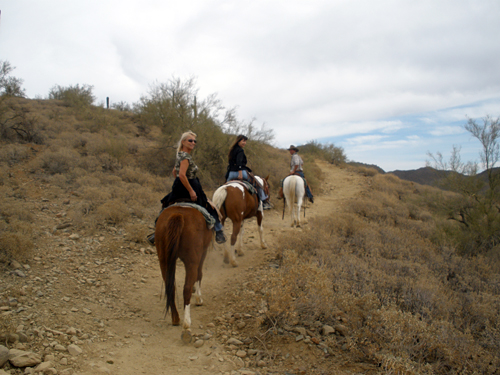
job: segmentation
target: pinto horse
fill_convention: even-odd
[[[242,245],[242,240],[244,231],[243,226],[245,220],[255,216],[258,224],[261,248],[266,249],[267,245],[264,240],[262,223],[263,215],[262,203],[259,203],[257,194],[251,195],[243,183],[237,180],[233,180],[228,182],[217,189],[214,194],[212,201],[220,211],[222,216],[221,222],[223,226],[227,217],[232,220],[233,225],[233,229],[231,237],[230,254],[227,250],[227,246],[224,247],[224,263],[230,263],[233,267],[237,267],[238,265],[235,259],[235,245],[239,234],[239,240],[236,249],[239,256],[243,256]],[[264,188],[268,195],[268,176],[264,179],[255,175],[257,180]]]
[[[305,190],[304,181],[300,176],[294,175],[290,175],[284,179],[283,184],[283,192],[285,199],[286,203],[291,211],[291,226],[300,227],[300,214],[301,208],[305,194]]]
[[[207,252],[208,247],[213,238],[212,231],[208,228],[204,217],[197,209],[190,207],[173,206],[164,209],[157,220],[155,234],[155,243],[158,255],[163,280],[165,284],[166,306],[166,315],[171,308],[172,325],[180,325],[180,320],[175,301],[175,282],[176,262],[179,258],[185,265],[185,280],[183,293],[184,301],[184,314],[182,340],[187,343],[191,341],[190,325],[191,327],[190,304],[193,291],[193,286],[195,286],[196,305],[202,305],[201,290],[202,268]]]

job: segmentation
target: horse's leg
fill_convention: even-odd
[[[291,214],[291,227],[294,227],[296,222],[295,221],[295,215],[296,205],[293,201],[291,204],[290,210]]]
[[[182,326],[184,330],[181,335],[182,340],[186,343],[191,342],[192,336],[190,330],[191,325],[190,306],[190,299],[191,301],[193,287],[197,279],[198,271],[198,264],[194,262],[190,262],[185,265],[185,272],[186,270],[185,282],[183,291],[184,305],[184,317]]]
[[[263,212],[259,211],[258,210],[256,217],[257,215],[257,222],[259,229],[260,242],[262,250],[267,248],[267,245],[264,239],[263,227],[262,223],[263,219]]]
[[[241,225],[242,221],[238,222],[237,220],[233,221],[233,231],[231,237],[230,251],[229,256],[229,260],[230,264],[234,267],[237,267],[238,265],[235,259],[235,246],[239,232],[240,232]]]
[[[301,207],[302,205],[303,200],[300,196],[298,199],[297,206],[297,227],[301,227],[300,220]]]
[[[164,249],[157,237],[157,248],[160,265],[161,273],[165,287],[167,283],[167,267],[166,263],[167,261],[167,257],[165,253],[164,254]],[[180,324],[180,319],[175,303],[175,287],[173,290],[173,294],[172,298],[173,304],[171,307],[172,325],[176,326]]]
[[[201,287],[202,273],[203,265],[207,252],[206,254],[206,250],[202,256],[200,263],[198,267],[198,271],[197,280],[195,284],[195,291],[196,305],[199,306],[203,305],[203,300],[201,294]]]
[[[241,223],[239,235],[236,247],[236,251],[238,256],[243,256],[244,254],[243,250],[242,249],[243,245],[244,227],[244,221],[241,222]]]

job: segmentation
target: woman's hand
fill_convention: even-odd
[[[197,200],[197,196],[195,191],[193,190],[191,190],[189,194],[190,194],[191,201],[196,202]]]
[[[240,171],[242,170],[238,171],[238,180],[243,180],[242,171]]]

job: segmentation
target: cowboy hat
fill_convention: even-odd
[[[297,152],[299,152],[299,149],[293,145],[290,145],[289,149],[286,150],[290,151],[288,150],[293,150]]]

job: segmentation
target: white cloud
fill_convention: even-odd
[[[29,96],[46,95],[52,85],[91,84],[100,101],[109,96],[112,101],[136,102],[154,81],[165,82],[174,76],[197,77],[202,97],[215,92],[227,107],[237,106],[240,117],[246,120],[256,117],[258,123],[265,123],[276,132],[278,145],[298,144],[308,140],[373,135],[373,145],[397,150],[394,143],[388,144],[384,135],[401,139],[402,148],[412,135],[419,135],[427,129],[434,138],[460,136],[456,122],[466,122],[465,115],[476,117],[500,114],[500,44],[495,36],[500,34],[500,2],[493,0],[454,0],[401,2],[396,0],[271,1],[233,2],[225,0],[191,0],[179,1],[139,0],[69,2],[61,0],[30,1],[17,0],[2,5],[0,32],[1,57],[17,67],[13,74],[23,79]],[[422,136],[419,147],[423,151],[432,141]],[[355,157],[374,159],[374,155],[367,151]]]

